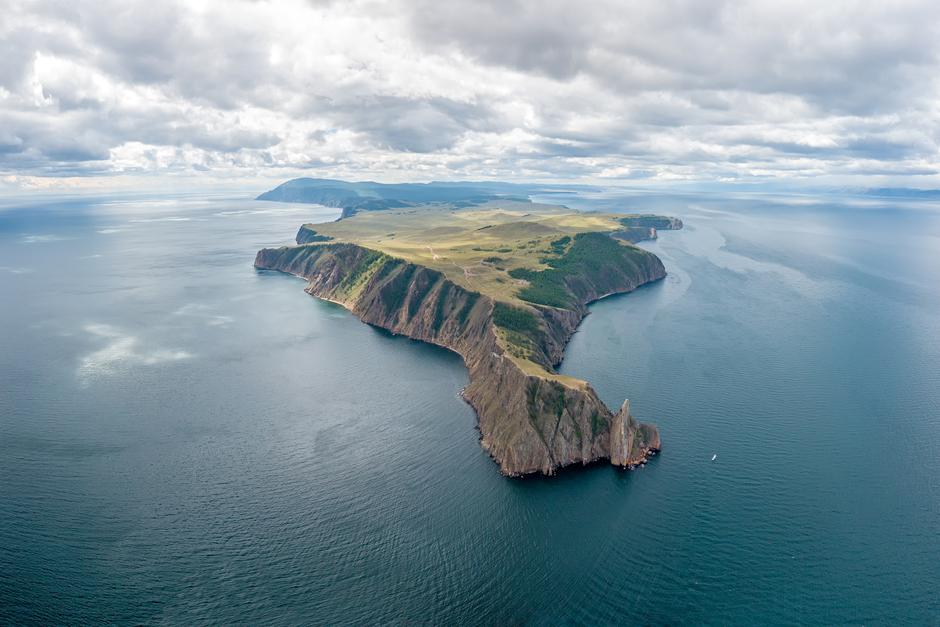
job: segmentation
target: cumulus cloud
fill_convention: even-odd
[[[420,0],[157,2],[102,0],[25,0],[7,8],[0,26],[0,172],[4,178],[151,175],[278,178],[299,173],[391,179],[490,178],[649,180],[839,180],[864,182],[879,177],[916,185],[940,182],[940,7],[926,0],[809,2],[660,0],[576,2],[569,0],[481,0],[445,3]]]

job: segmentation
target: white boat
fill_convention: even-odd
[[[713,454],[713,458],[712,456],[711,461],[715,461],[717,457],[717,454]]]

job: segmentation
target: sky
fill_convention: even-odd
[[[169,181],[176,185],[275,182],[296,176],[392,181],[497,180],[655,185],[695,184],[940,187],[940,5],[935,1],[844,2],[840,1],[605,0],[351,1],[0,0],[0,190],[143,187]]]

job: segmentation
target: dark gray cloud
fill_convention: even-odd
[[[615,0],[581,3],[556,0],[495,0],[450,4],[442,9],[430,0],[409,3],[412,32],[418,40],[435,49],[460,51],[482,62],[526,72],[534,71],[565,80],[579,74],[596,78],[608,88],[628,92],[652,90],[686,91],[696,89],[795,94],[823,107],[841,111],[870,112],[921,90],[911,79],[930,78],[929,71],[936,68],[940,30],[940,6],[927,2],[800,2],[664,0],[657,2],[622,2]]]
[[[0,175],[65,176],[174,172],[237,176],[317,168],[328,174],[369,173],[371,178],[518,177],[541,178],[701,179],[857,177],[934,177],[940,164],[940,4],[905,0],[891,3],[658,0],[640,1],[484,0],[442,3],[425,0],[318,2],[300,0],[202,3],[96,0],[27,0],[10,6],[0,24]]]
[[[530,2],[519,0],[483,0],[476,2],[440,3],[422,0],[407,6],[415,35],[422,41],[444,51],[459,50],[485,63],[510,67],[525,72],[536,72],[558,79],[568,79],[587,67],[592,46],[592,30],[598,26],[584,16],[591,11],[584,3]]]
[[[471,130],[496,131],[505,129],[506,125],[500,122],[498,114],[485,106],[442,98],[407,98],[387,96],[375,96],[348,100],[333,104],[330,112],[333,118],[352,130],[365,134],[380,149],[425,153],[451,148],[462,135]]]

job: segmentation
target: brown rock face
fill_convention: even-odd
[[[615,414],[611,423],[610,458],[611,464],[625,468],[631,468],[646,461],[650,455],[659,451],[661,446],[658,429],[652,425],[637,423],[630,413],[629,400],[625,400],[619,412]]]
[[[307,293],[343,304],[363,321],[401,335],[445,347],[461,355],[469,371],[469,383],[462,394],[478,414],[482,446],[499,465],[502,473],[514,476],[538,472],[552,474],[561,467],[609,458],[617,466],[631,468],[661,447],[656,427],[637,423],[629,414],[629,404],[613,415],[588,384],[528,373],[501,347],[493,320],[493,299],[465,289],[434,270],[406,262],[354,244],[326,242],[258,251],[255,267],[290,273],[307,279]],[[610,293],[626,292],[666,276],[660,259],[646,252],[641,266],[615,279],[615,288],[602,293],[589,282],[579,286],[579,303],[573,310],[536,306],[544,333],[536,355],[531,358],[550,372],[561,360],[565,346],[587,311],[586,304]]]

